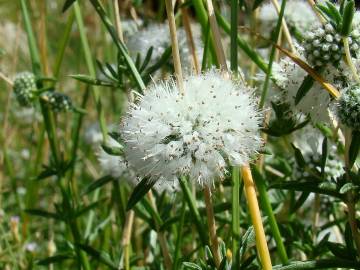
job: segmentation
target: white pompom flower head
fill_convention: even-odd
[[[202,186],[213,184],[214,180],[224,178],[228,164],[235,166],[247,164],[262,145],[258,130],[262,120],[262,114],[257,108],[257,102],[252,89],[243,84],[224,78],[220,72],[212,70],[203,74],[190,76],[184,80],[185,94],[180,94],[176,83],[172,80],[151,86],[146,90],[144,95],[139,97],[138,102],[131,104],[129,111],[122,121],[121,133],[125,144],[124,149],[126,158],[131,166],[143,177],[147,177],[152,181],[164,182],[169,181],[177,182],[179,175],[185,175]]]

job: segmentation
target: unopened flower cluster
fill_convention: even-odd
[[[345,54],[344,47],[341,35],[337,33],[333,26],[329,23],[318,27],[313,30],[306,33],[304,44],[305,52],[305,56],[309,63],[315,66],[322,66],[328,63],[337,64]],[[350,36],[348,37],[351,55],[355,56],[360,47],[360,31],[355,28],[350,34]]]
[[[30,72],[25,71],[17,74],[15,76],[13,88],[15,96],[20,106],[29,107],[35,97],[35,93],[37,88],[36,86],[36,82],[34,74]]]

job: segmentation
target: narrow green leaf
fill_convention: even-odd
[[[94,78],[91,76],[86,75],[82,74],[75,74],[73,75],[69,75],[70,77],[85,83],[91,85],[103,86],[110,87],[114,87],[114,84]]]
[[[343,36],[349,36],[352,30],[352,23],[355,11],[355,4],[354,0],[348,0],[344,8],[342,20],[343,20],[342,24],[341,33]]]
[[[295,99],[295,103],[296,105],[300,103],[300,102],[310,90],[314,83],[314,79],[309,75],[307,75],[302,83],[299,88],[296,94]]]
[[[298,191],[315,193],[327,195],[342,199],[343,199],[343,195],[331,189],[327,189],[323,187],[317,183],[313,181],[302,182],[296,181],[287,181],[285,182],[277,183],[270,186],[270,188],[278,189],[282,189]]]
[[[64,253],[66,254],[59,254],[52,256],[36,261],[36,264],[39,265],[46,266],[51,264],[63,262],[64,260],[73,259],[74,257],[73,255],[69,253]]]
[[[62,216],[61,216],[56,213],[48,212],[44,210],[38,209],[26,209],[25,212],[31,215],[38,216],[46,218],[52,218],[58,220],[63,220]]]
[[[352,133],[352,137],[350,146],[349,151],[349,163],[350,169],[352,168],[356,160],[359,153],[360,147],[360,131],[358,131],[354,130]]]
[[[291,262],[289,265],[283,266],[282,265],[273,267],[273,270],[295,270],[326,269],[332,269],[336,268],[347,269],[359,269],[359,262],[352,260],[347,260],[336,258],[330,258],[332,259],[327,259],[312,261],[301,261]]]
[[[146,194],[154,185],[157,182],[155,181],[151,181],[147,178],[144,178],[134,189],[128,201],[126,209],[128,211],[132,209]]]
[[[245,53],[262,71],[267,72],[268,67],[267,65],[260,55],[244,40],[238,35],[237,38],[237,43],[238,45]],[[217,12],[215,12],[216,16],[218,22],[220,27],[228,34],[232,33],[231,32],[231,29],[229,23],[225,20],[223,16],[222,16]]]
[[[99,251],[90,246],[83,244],[77,244],[77,246],[83,250],[92,257],[96,260],[102,263],[107,266],[111,269],[116,270],[118,270],[118,268],[116,264],[111,260],[111,258],[108,253],[107,253],[103,251]]]
[[[328,152],[328,148],[327,137],[324,137],[322,144],[322,149],[321,162],[320,166],[321,164],[321,171],[322,175],[324,175],[326,163]]]
[[[345,194],[350,191],[356,189],[356,186],[352,183],[347,183],[345,184],[341,187],[341,188],[339,192],[341,193],[339,194]]]
[[[118,147],[111,147],[104,144],[101,145],[102,148],[107,154],[115,156],[122,156],[124,152],[123,149],[124,148]]]
[[[66,0],[63,6],[62,10],[63,14],[67,9],[71,7],[71,5],[77,0]]]
[[[306,165],[305,159],[304,158],[300,150],[293,144],[291,144],[294,150],[295,158],[296,162],[300,168],[304,168]]]
[[[85,189],[82,194],[83,195],[85,195],[97,189],[114,180],[116,180],[110,175],[106,175],[89,184]]]
[[[196,264],[191,262],[183,262],[183,266],[186,267],[183,269],[191,269],[198,270],[202,270],[202,268]]]

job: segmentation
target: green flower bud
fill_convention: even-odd
[[[305,55],[309,63],[316,67],[317,66],[321,66],[330,63],[336,65],[341,59],[345,54],[343,43],[340,35],[336,31],[330,23],[317,28],[307,33],[304,42],[303,46],[305,49]],[[350,51],[353,56],[355,56],[360,46],[360,37],[358,34],[359,31],[356,29],[351,32],[349,36],[350,44]]]
[[[71,101],[70,97],[64,94],[57,92],[51,91],[47,91],[42,94],[42,97],[47,101],[50,106],[51,110],[53,110],[55,112],[63,112],[68,111],[73,109],[72,101]]]
[[[35,96],[36,89],[36,82],[34,74],[30,72],[23,72],[16,74],[14,82],[13,89],[15,96],[18,102],[21,106],[28,107],[30,106]]]

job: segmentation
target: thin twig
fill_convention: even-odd
[[[221,261],[220,253],[219,248],[219,244],[216,232],[215,216],[214,215],[213,206],[211,196],[211,192],[210,187],[206,185],[204,188],[204,192],[205,202],[207,217],[209,232],[210,237],[211,249],[214,260],[217,269],[218,268],[219,268]]]
[[[160,226],[156,221],[155,224],[159,242],[164,258],[164,259],[165,268],[168,270],[172,269],[172,262],[166,239],[163,232],[160,230]],[[158,212],[156,204],[151,190],[147,193],[147,195],[148,197],[152,208],[157,212]]]
[[[219,30],[212,2],[212,0],[208,0],[206,1],[207,5],[207,8],[210,25],[210,27],[214,37],[215,50],[217,58],[219,62],[221,69],[225,71],[228,71],[225,55],[221,41],[220,31]]]
[[[314,0],[307,0],[307,1],[312,8],[314,12],[318,17],[320,21],[322,24],[326,23],[326,20],[325,19],[321,14],[316,8],[316,4]]]
[[[122,26],[121,22],[120,13],[119,0],[114,0],[114,4],[115,18],[115,22],[117,33],[121,42],[125,42],[124,41]]]
[[[9,86],[13,87],[14,84],[12,80],[5,75],[5,74],[0,71],[0,78],[6,82]]]
[[[345,52],[346,61],[353,75],[355,80],[359,83],[360,83],[360,76],[359,78],[358,73],[354,64],[352,60],[352,59],[349,46],[349,41],[348,37],[343,37],[343,41]]]
[[[295,53],[297,52],[295,47],[293,43],[291,35],[286,22],[285,18],[283,18],[282,21],[282,28],[285,35],[285,37],[289,45],[292,52]],[[271,1],[275,8],[277,13],[280,14],[280,6],[277,0],[271,0]]]
[[[134,212],[133,210],[129,210],[126,215],[124,228],[123,231],[123,236],[122,241],[121,243],[123,248],[124,254],[124,266],[125,270],[130,270],[130,242],[132,231],[134,220]],[[119,264],[119,268],[120,270],[120,266]]]
[[[180,57],[178,43],[177,35],[176,30],[176,26],[173,7],[172,0],[165,0],[169,26],[171,38],[172,52],[174,64],[175,73],[180,93],[184,94],[184,88],[182,72]]]
[[[192,32],[191,27],[190,21],[187,9],[183,4],[184,4],[184,0],[179,0],[180,5],[182,5],[181,10],[184,28],[186,33],[188,47],[189,47],[192,57],[192,62],[194,66],[196,74],[199,74],[201,69],[199,61],[196,53],[196,49],[194,41]]]

